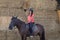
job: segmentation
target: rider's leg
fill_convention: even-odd
[[[29,24],[29,29],[31,35],[31,23],[27,23]]]
[[[32,23],[30,23],[30,33],[32,36]]]
[[[33,32],[32,34],[33,30],[32,28],[34,24],[32,21],[30,24],[30,32],[32,36]]]
[[[29,30],[31,35],[32,35],[33,29],[32,28],[34,24],[35,23],[28,23],[29,25]]]

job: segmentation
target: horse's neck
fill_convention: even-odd
[[[16,23],[17,25],[16,26],[20,32],[21,28],[23,28],[25,26],[25,22],[24,22],[19,19],[18,18]]]
[[[21,27],[22,29],[25,25],[25,23],[18,23],[17,26],[18,30],[21,31]]]

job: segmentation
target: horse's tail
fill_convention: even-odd
[[[42,33],[40,35],[40,40],[45,40],[45,31],[42,25],[38,24],[35,25],[37,25],[42,29]]]
[[[45,31],[43,31],[41,35],[41,40],[45,40]]]

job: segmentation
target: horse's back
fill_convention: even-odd
[[[44,26],[40,24],[36,24],[39,31],[44,31]]]
[[[32,28],[32,32],[35,33],[37,33],[43,31],[44,28],[43,27],[41,24],[34,24]],[[26,30],[29,31],[29,26],[30,25],[26,24]]]

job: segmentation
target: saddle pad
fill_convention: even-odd
[[[35,23],[34,26],[32,28],[32,32],[34,32],[38,31],[37,25]],[[30,26],[26,25],[26,29],[29,29],[29,27]]]
[[[38,30],[38,29],[36,25],[34,23],[34,26],[32,28],[33,32],[39,31]]]

